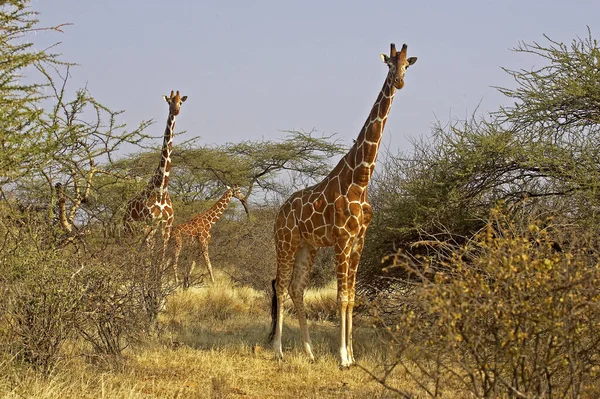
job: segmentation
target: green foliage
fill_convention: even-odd
[[[514,50],[519,53],[534,55],[546,62],[544,66],[531,70],[504,70],[514,78],[518,85],[517,89],[499,88],[500,92],[516,100],[514,106],[502,108],[498,114],[505,120],[515,125],[517,129],[537,130],[540,134],[552,134],[558,140],[562,139],[564,134],[581,133],[587,129],[596,130],[600,120],[600,51],[597,40],[593,38],[590,29],[586,38],[574,40],[568,45],[554,41],[545,35],[548,45],[522,43]],[[555,132],[549,133],[548,129]]]
[[[499,89],[517,102],[490,115],[433,127],[432,139],[415,142],[412,154],[393,156],[388,154],[380,162],[370,195],[375,212],[359,271],[363,292],[382,295],[377,312],[395,342],[394,355],[386,365],[386,373],[397,366],[409,371],[424,393],[435,398],[460,386],[475,397],[569,397],[593,396],[600,365],[597,332],[600,321],[598,309],[600,270],[598,259],[597,216],[600,161],[598,157],[599,127],[599,48],[591,36],[566,46],[548,39],[549,46],[521,44],[515,51],[536,55],[545,65],[531,71],[507,71],[517,81],[517,89]]]
[[[248,177],[251,183],[255,184],[263,189],[279,191],[281,186],[272,179],[278,171],[298,172],[302,173],[303,178],[313,179],[327,174],[331,166],[329,162],[330,158],[341,153],[345,150],[343,146],[331,141],[332,136],[313,137],[312,132],[306,133],[298,131],[288,131],[288,136],[282,142],[262,141],[248,141],[236,144],[227,145],[228,152],[233,156],[241,156],[245,159],[249,167]]]
[[[28,1],[13,1],[9,3],[3,2],[0,6],[0,171],[0,187],[12,178],[22,175],[47,158],[45,136],[40,128],[42,111],[37,105],[44,97],[43,90],[47,86],[40,76],[25,78],[23,74],[26,69],[31,70],[44,65],[53,66],[60,64],[55,54],[37,50],[32,42],[26,39],[39,30],[51,30],[60,31],[60,26],[48,28],[37,28],[37,13],[28,8]]]

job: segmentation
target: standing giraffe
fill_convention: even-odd
[[[125,231],[131,234],[133,222],[141,221],[146,223],[145,230],[145,239],[148,246],[153,246],[153,238],[156,231],[156,222],[160,222],[162,226],[163,240],[162,261],[164,261],[166,244],[170,236],[170,232],[174,217],[173,207],[168,192],[168,183],[171,164],[172,142],[176,116],[180,113],[181,103],[186,102],[187,96],[180,97],[180,93],[171,91],[170,96],[162,96],[169,105],[169,113],[166,126],[159,165],[144,190],[128,202],[123,220]]]
[[[178,261],[183,245],[183,239],[197,240],[201,252],[209,272],[211,280],[214,284],[214,278],[211,263],[209,257],[208,248],[211,238],[210,230],[215,223],[219,220],[233,197],[239,198],[247,214],[248,212],[246,200],[236,184],[233,188],[228,187],[226,191],[218,201],[209,209],[197,215],[189,221],[174,227],[172,231],[172,236],[175,242],[174,257],[174,262],[173,266],[177,280]],[[189,287],[189,278],[193,268],[193,261],[188,269],[185,270],[183,278],[183,285],[185,288]]]
[[[313,264],[316,252],[319,247],[334,246],[337,283],[337,303],[340,322],[339,333],[339,343],[340,367],[348,367],[355,362],[352,344],[352,316],[355,298],[355,285],[357,268],[363,247],[365,232],[372,218],[372,209],[367,198],[367,187],[374,170],[380,141],[396,90],[403,89],[405,70],[417,61],[416,57],[406,58],[407,46],[403,45],[399,53],[392,42],[390,56],[380,55],[389,70],[381,91],[355,143],[328,176],[319,183],[295,193],[283,204],[278,213],[274,228],[277,257],[277,269],[276,278],[273,282],[272,319],[272,329],[270,337],[273,341],[276,359],[283,359],[281,341],[283,322],[283,302],[288,290],[294,304],[300,325],[304,349],[310,359],[314,361],[304,306],[304,291],[308,284],[309,274]]]

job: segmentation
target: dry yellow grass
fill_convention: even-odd
[[[334,320],[337,316],[337,283],[335,280],[326,286],[318,289],[310,289],[305,292],[305,306],[307,313],[307,317],[310,319],[323,321],[326,320]]]
[[[269,328],[268,297],[246,287],[234,287],[221,277],[214,286],[197,288],[175,294],[168,302],[160,320],[164,330],[161,339],[129,349],[121,366],[117,369],[92,364],[81,358],[73,358],[62,364],[46,380],[30,370],[16,370],[7,363],[0,365],[0,395],[9,398],[230,398],[238,397],[251,398],[334,398],[395,397],[358,367],[339,371],[336,358],[336,328],[332,322],[310,322],[317,360],[314,364],[309,363],[301,348],[299,332],[295,317],[288,317],[285,325],[284,346],[285,362],[275,362],[271,348],[265,341]],[[369,369],[376,369],[383,353],[383,345],[370,328],[358,326],[355,351],[360,364]],[[330,304],[331,288],[320,292],[307,293],[307,304]],[[404,391],[416,393],[416,387],[408,385],[400,373],[395,373],[387,382]]]

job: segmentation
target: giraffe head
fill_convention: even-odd
[[[382,61],[387,64],[389,68],[389,73],[392,77],[394,86],[398,89],[402,89],[404,85],[404,76],[407,68],[412,65],[417,61],[416,57],[406,58],[407,49],[407,45],[403,44],[401,51],[397,53],[394,43],[391,43],[390,55],[381,54]]]
[[[233,187],[229,189],[232,191],[232,195],[236,198],[239,199],[243,206],[246,214],[248,215],[249,213],[245,196],[242,194],[237,184]]]
[[[169,105],[169,109],[171,114],[176,115],[178,115],[180,110],[181,104],[187,100],[187,96],[185,96],[181,97],[179,92],[178,90],[175,94],[173,90],[172,92],[171,90],[170,96],[162,96]]]

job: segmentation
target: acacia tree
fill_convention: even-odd
[[[201,148],[183,147],[175,153],[175,159],[180,158],[179,167],[185,168],[190,174],[199,173],[216,181],[229,182],[233,181],[248,187],[247,196],[250,196],[255,186],[266,192],[285,194],[287,185],[293,183],[305,185],[316,178],[325,174],[330,166],[328,160],[333,156],[342,153],[345,148],[332,139],[332,135],[318,137],[314,136],[314,132],[286,131],[287,135],[283,140],[274,141],[268,140],[254,140],[237,143],[230,143],[214,148]],[[282,176],[283,172],[289,172],[287,184]]]
[[[45,186],[45,191],[50,190],[59,183],[63,188],[57,194],[59,201],[59,219],[61,227],[71,237],[75,230],[80,230],[85,224],[106,218],[105,209],[94,204],[101,181],[96,176],[101,175],[113,176],[107,165],[112,164],[115,154],[124,143],[139,144],[145,137],[142,132],[152,121],[143,121],[137,128],[127,132],[124,124],[118,122],[118,117],[124,111],[113,111],[96,101],[85,87],[76,91],[75,96],[72,100],[67,100],[68,95],[65,89],[68,79],[68,67],[64,78],[57,73],[60,79],[59,84],[48,71],[41,70],[47,78],[53,94],[54,107],[43,119],[44,129],[48,142],[56,142],[56,149],[44,168],[34,171],[35,181],[40,189]],[[79,225],[75,223],[78,218]]]
[[[60,229],[69,236],[76,234],[83,224],[98,217],[98,209],[82,206],[94,198],[96,175],[109,173],[107,168],[103,166],[112,162],[115,153],[123,143],[137,144],[144,138],[142,131],[150,122],[144,121],[136,128],[128,132],[118,118],[122,111],[113,111],[95,100],[85,86],[71,95],[67,89],[71,64],[61,61],[56,54],[34,50],[34,44],[22,39],[39,30],[61,31],[63,25],[47,28],[38,28],[37,13],[29,8],[27,1],[11,1],[2,3],[0,23],[0,74],[0,185],[4,198],[11,199],[7,204],[23,209],[45,210],[49,220],[54,218],[56,197],[59,196],[58,218]],[[60,184],[61,190],[55,191],[56,184]],[[28,76],[23,75],[27,68]]]
[[[196,146],[196,139],[176,146],[173,152],[173,170],[169,184],[169,189],[173,199],[183,205],[184,213],[199,211],[197,205],[207,200],[216,198],[222,194],[223,186],[237,184],[246,188],[246,198],[256,193],[256,188],[265,196],[261,200],[267,201],[273,197],[283,196],[297,187],[303,187],[328,172],[330,158],[343,152],[344,147],[333,140],[333,136],[315,136],[313,132],[288,131],[283,140],[257,140],[214,146]],[[127,174],[129,180],[142,185],[146,180],[149,167],[155,160],[155,151],[135,154],[114,164],[112,169],[115,173]]]
[[[0,325],[0,351],[5,359],[23,360],[45,373],[53,370],[63,344],[77,333],[87,333],[87,337],[98,336],[92,329],[108,325],[101,338],[124,338],[123,331],[139,330],[131,314],[138,313],[136,297],[126,288],[132,284],[130,276],[121,277],[111,269],[115,258],[80,253],[74,254],[61,250],[57,237],[76,238],[82,221],[93,217],[84,208],[93,202],[97,176],[104,171],[99,165],[110,163],[112,153],[125,141],[136,142],[140,137],[139,128],[130,133],[124,132],[115,119],[118,114],[109,110],[94,100],[85,88],[76,92],[74,98],[66,90],[70,65],[48,50],[36,50],[33,34],[42,30],[61,32],[62,25],[46,28],[39,27],[36,13],[25,0],[0,1],[0,259]],[[85,323],[82,316],[102,318],[102,325],[91,326]],[[106,275],[116,280],[112,287],[103,284]],[[54,218],[56,196],[58,198],[59,220]],[[119,260],[129,266],[125,257]]]
[[[241,158],[247,165],[247,179],[249,183],[248,197],[252,191],[253,187],[257,186],[264,191],[270,191],[285,195],[292,191],[314,183],[316,179],[327,174],[331,167],[329,160],[347,149],[332,139],[333,135],[317,137],[313,136],[314,130],[308,133],[297,131],[286,131],[287,135],[283,141],[246,141],[236,144],[229,144],[225,146],[225,152],[232,158]],[[281,181],[280,172],[288,172],[288,183]]]

